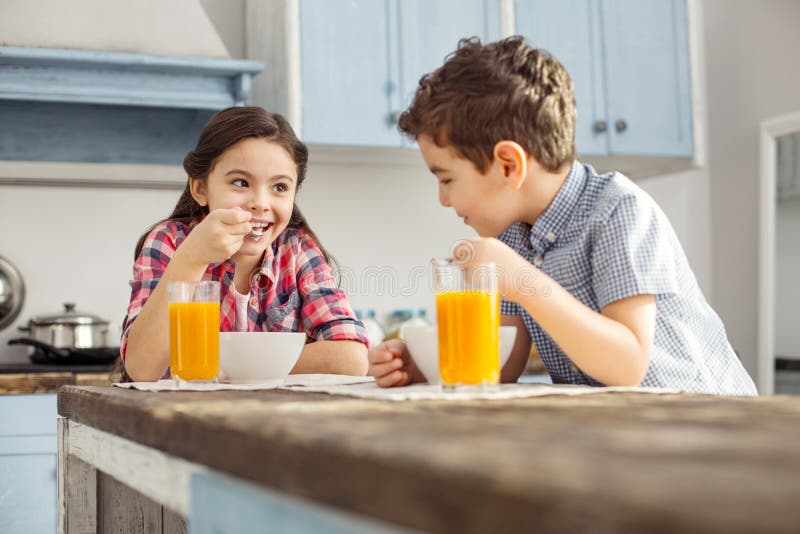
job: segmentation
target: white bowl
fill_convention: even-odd
[[[419,369],[430,384],[441,384],[441,378],[439,367],[438,338],[438,330],[436,326],[410,326],[403,328],[401,337],[405,339],[410,354]],[[499,343],[500,363],[501,368],[505,365],[511,353],[516,335],[516,326],[501,326]]]
[[[220,367],[232,383],[256,383],[284,379],[295,365],[305,344],[306,334],[301,332],[220,332]]]

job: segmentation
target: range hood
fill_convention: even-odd
[[[264,68],[260,62],[231,59],[200,4],[193,0],[148,1],[106,0],[3,0],[0,10],[0,160],[7,162],[60,162],[180,165],[186,152],[194,146],[201,127],[218,109],[246,103],[252,77]]]

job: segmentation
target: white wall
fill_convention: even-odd
[[[800,239],[800,200],[778,202],[776,212],[776,240],[775,319],[775,354],[787,357],[800,358],[800,304]]]
[[[8,339],[24,336],[15,329],[32,316],[53,314],[61,311],[63,302],[76,302],[79,310],[96,314],[112,322],[112,340],[119,338],[119,329],[130,295],[129,282],[133,260],[133,248],[139,236],[150,225],[169,214],[177,199],[178,191],[143,191],[110,189],[0,186],[0,254],[16,265],[21,272],[26,286],[26,299],[20,316],[15,323],[0,332],[0,361],[17,361],[25,359],[27,350],[23,347],[5,345]]]
[[[795,0],[703,0],[707,70],[711,220],[711,243],[713,302],[725,323],[732,343],[739,352],[747,369],[755,377],[757,348],[758,204],[759,162],[758,127],[762,120],[800,110],[800,73],[795,56],[800,46],[800,3]]]

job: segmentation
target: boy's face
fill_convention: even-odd
[[[485,174],[481,174],[472,162],[460,156],[451,148],[437,146],[429,135],[420,135],[417,140],[422,156],[428,167],[437,178],[439,185],[439,202],[446,207],[452,207],[460,217],[482,237],[497,237],[513,223],[505,196],[507,192],[506,181],[499,166],[493,163]]]

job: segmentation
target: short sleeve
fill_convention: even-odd
[[[629,193],[619,198],[618,202],[606,211],[608,215],[601,217],[592,247],[591,265],[593,287],[600,309],[615,301],[640,294],[670,294],[678,291],[676,254],[682,254],[678,241],[667,218],[650,197],[643,193]]]
[[[297,286],[302,299],[302,317],[303,327],[310,338],[317,340],[354,340],[368,345],[368,339],[365,327],[356,317],[349,304],[346,294],[338,287],[331,268],[318,246],[310,236],[301,232],[299,238]]]
[[[500,304],[500,315],[522,315],[522,310],[519,304],[509,301],[501,299]]]
[[[133,268],[133,277],[130,282],[131,290],[131,296],[123,328],[120,353],[124,360],[129,330],[134,321],[159,282],[177,247],[175,233],[171,231],[169,226],[159,225],[146,236],[142,248],[135,261]]]

